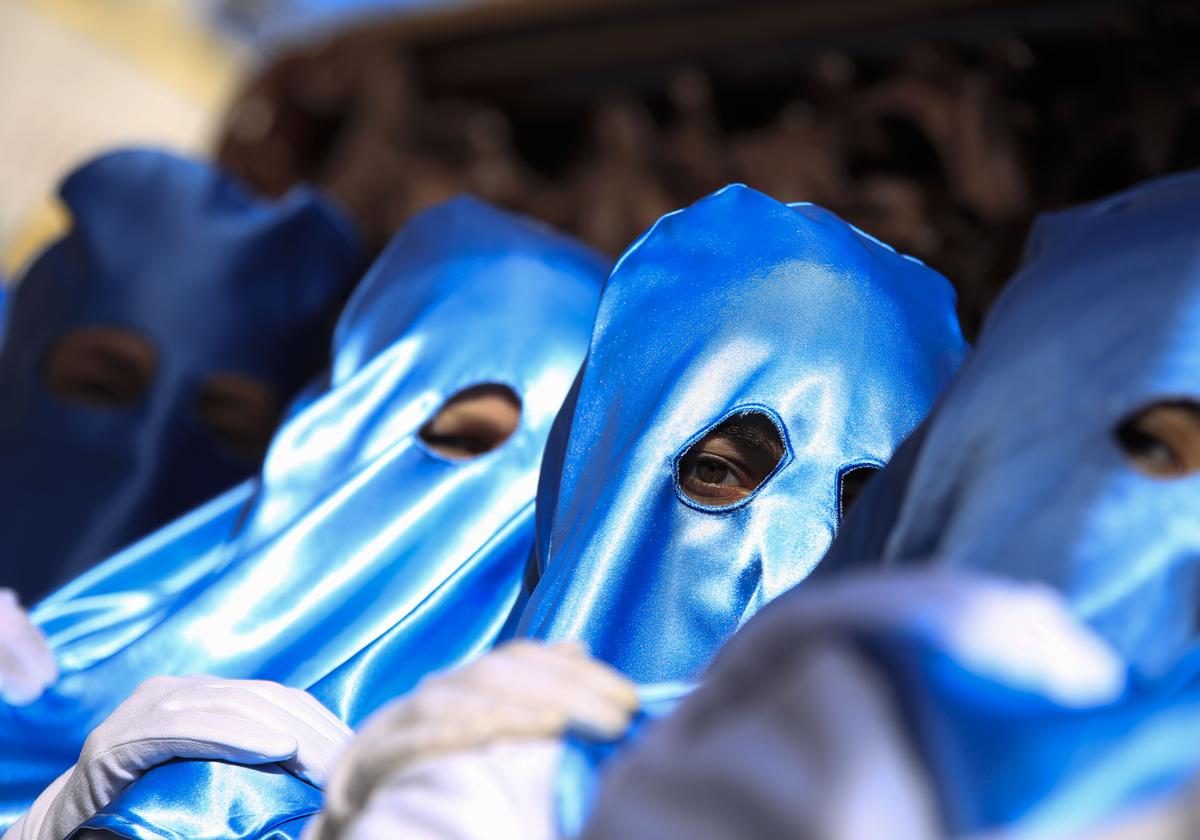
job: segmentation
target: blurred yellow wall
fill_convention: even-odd
[[[245,61],[232,44],[223,41],[194,17],[197,4],[184,0],[4,0],[0,5],[0,264],[9,279],[65,222],[53,196],[58,182],[73,166],[103,150],[122,145],[155,145],[199,154],[206,150]]]

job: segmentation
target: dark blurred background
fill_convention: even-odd
[[[529,0],[364,23],[282,48],[244,88],[227,115],[217,149],[220,159],[264,194],[277,194],[298,181],[313,180],[332,190],[354,214],[376,248],[414,211],[464,189],[571,230],[611,253],[618,253],[657,217],[731,181],[742,181],[783,200],[813,200],[941,270],[958,284],[964,325],[970,334],[1016,262],[1031,214],[1102,195],[1150,176],[1200,165],[1200,4],[1192,2],[1008,2],[980,0],[833,0],[814,2],[679,0]]]
[[[219,158],[262,194],[275,195],[306,179],[326,186],[351,211],[376,249],[416,210],[465,190],[571,230],[615,255],[657,218],[733,180],[747,183],[783,200],[814,200],[943,271],[958,285],[964,326],[972,336],[1003,280],[1014,269],[1032,214],[1098,196],[1154,175],[1200,165],[1200,3],[1195,0],[809,0],[22,0],[4,0],[0,16],[0,251],[8,278],[67,222],[48,200],[58,179],[81,161],[111,146],[148,143]]]

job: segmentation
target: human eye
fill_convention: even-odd
[[[467,459],[479,456],[497,448],[513,434],[519,422],[521,411],[521,401],[512,390],[502,385],[485,383],[463,390],[449,399],[419,432],[420,439],[433,451],[445,457],[455,459]]]
[[[757,411],[731,417],[691,446],[681,457],[679,463],[679,488],[688,498],[707,506],[721,506],[731,504],[747,497],[771,474],[783,456],[784,446],[775,424]]]
[[[1168,479],[1180,478],[1200,471],[1200,403],[1188,400],[1163,400],[1150,405],[1140,410],[1119,425],[1114,431],[1115,441],[1126,460],[1138,471],[1153,477]]]

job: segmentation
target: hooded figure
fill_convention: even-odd
[[[950,284],[938,274],[811,204],[785,205],[744,186],[730,186],[679,212],[664,217],[621,258],[606,285],[587,360],[555,423],[539,483],[535,587],[520,619],[517,635],[583,640],[595,656],[640,682],[696,679],[724,640],[758,609],[806,577],[820,561],[836,531],[851,479],[883,465],[899,442],[920,422],[965,355]],[[703,479],[733,484],[738,466],[704,445],[725,429],[734,437],[773,437],[779,445],[776,463],[759,468],[760,482],[734,500]]]
[[[1089,205],[1041,217],[1031,235],[1024,264],[988,318],[977,351],[936,412],[913,439],[903,446],[853,528],[857,545],[836,545],[829,558],[830,570],[852,564],[925,565],[985,572],[1046,584],[1064,594],[1074,611],[1139,670],[1153,673],[1174,662],[1195,639],[1195,593],[1200,582],[1200,520],[1194,515],[1200,477],[1189,472],[1188,449],[1173,440],[1197,410],[1200,319],[1200,249],[1192,232],[1200,212],[1200,172],[1150,182]]]
[[[0,713],[0,784],[10,821],[75,757],[86,734],[142,680],[156,674],[203,673],[223,677],[271,679],[304,689],[327,677],[338,685],[321,698],[348,721],[409,685],[428,668],[450,666],[492,643],[513,606],[532,541],[533,507],[541,455],[554,417],[583,356],[606,263],[569,238],[464,197],[425,212],[410,222],[382,255],[351,298],[337,327],[328,392],[306,403],[277,433],[263,467],[262,484],[235,536],[203,559],[198,575],[178,562],[185,584],[152,589],[146,597],[164,597],[150,621],[132,622],[143,632],[65,676],[34,705]],[[504,443],[477,456],[448,457],[444,409],[482,387],[502,390],[518,403],[519,418]],[[406,633],[420,638],[409,643],[412,655],[380,668],[363,651]],[[73,643],[73,655],[86,662],[87,639]],[[95,573],[87,591],[102,591]],[[217,500],[217,519],[229,507]]]
[[[74,219],[72,230],[34,261],[11,295],[0,369],[0,549],[6,563],[0,581],[31,601],[137,538],[242,479],[255,469],[278,410],[323,363],[331,315],[359,263],[357,239],[342,216],[312,193],[300,189],[277,202],[260,202],[215,169],[158,152],[137,150],[106,154],[67,177],[60,192]]]
[[[609,779],[588,838],[793,836],[812,832],[811,814],[785,795],[804,780],[837,776],[819,757],[847,754],[859,731],[874,730],[910,752],[929,783],[941,835],[959,837],[976,831],[1019,830],[1059,838],[1146,801],[1193,777],[1200,766],[1199,677],[1196,627],[1200,534],[1200,174],[1195,172],[1156,180],[1091,204],[1041,218],[1033,231],[1025,263],[987,320],[976,351],[921,431],[908,441],[862,500],[822,566],[822,571],[877,564],[942,573],[988,573],[1017,586],[1054,590],[1072,616],[1113,652],[1119,675],[1105,691],[1062,694],[1061,683],[1029,684],[1019,662],[1013,673],[982,672],[978,663],[947,647],[947,639],[969,637],[1025,656],[1021,616],[1001,632],[928,634],[928,611],[884,634],[865,615],[826,622],[842,666],[850,665],[878,711],[821,727],[797,701],[829,691],[824,708],[848,708],[847,692],[804,677],[805,634],[813,635],[811,587],[787,594],[744,630],[715,663],[708,682]],[[1062,657],[1054,675],[1069,674],[1080,657]],[[876,603],[894,602],[900,593],[877,586]],[[903,804],[876,794],[875,810]],[[836,801],[828,790],[810,795],[811,803]],[[1062,633],[1042,638],[1038,647],[1054,646]],[[905,835],[893,819],[889,836]]]

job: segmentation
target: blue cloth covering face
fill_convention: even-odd
[[[988,319],[974,355],[922,431],[922,439],[897,455],[905,470],[888,475],[862,499],[864,526],[888,537],[879,540],[886,563],[933,562],[1044,582],[1064,592],[1076,612],[1141,670],[1151,674],[1171,664],[1194,641],[1200,546],[1200,474],[1167,481],[1137,472],[1122,453],[1114,432],[1125,419],[1158,400],[1200,399],[1200,315],[1200,172],[1151,182],[1095,203],[1043,217],[1034,228],[1025,263]]]
[[[7,333],[0,359],[0,552],[6,560],[0,580],[29,602],[153,529],[246,477],[257,466],[253,459],[228,452],[201,424],[196,410],[202,382],[213,373],[233,373],[259,380],[284,404],[322,364],[333,311],[359,264],[358,240],[341,215],[313,193],[298,189],[276,203],[253,199],[234,181],[208,166],[151,150],[113,152],[87,164],[66,179],[60,193],[73,217],[73,228],[32,263],[8,301]],[[43,364],[54,343],[77,327],[119,326],[140,334],[154,346],[158,364],[149,391],[129,407],[102,407],[67,401],[47,390]]]
[[[723,419],[738,405],[762,406],[780,419],[790,450],[783,465],[745,506],[721,515],[686,503],[674,493],[673,454],[621,441],[612,430],[595,431],[597,420],[582,412],[581,437],[563,422],[573,404],[569,397],[547,450],[544,473],[552,469],[554,448],[596,453],[590,471],[562,470],[564,478],[586,474],[582,505],[558,499],[560,518],[539,528],[539,557],[550,557],[524,618],[527,630],[537,627],[539,594],[550,636],[582,634],[596,653],[646,683],[697,678],[725,638],[767,602],[805,577],[820,559],[838,525],[838,475],[854,466],[883,464],[900,439],[918,423],[957,368],[966,350],[954,313],[954,295],[944,278],[812,205],[784,206],[746,188],[731,188],[665,219],[623,258],[605,290],[592,349],[575,389],[602,404],[627,393],[610,378],[588,381],[606,350],[645,360],[644,369],[670,370],[686,383],[661,406],[650,404],[642,428],[658,428],[687,444],[715,421],[686,414],[689,398],[711,417]],[[609,758],[628,747],[669,704],[647,709],[621,745],[597,745],[569,738],[555,790],[562,836],[576,836],[591,806],[598,775]],[[664,462],[667,481],[633,481],[623,485],[631,501],[606,492],[598,502],[591,478],[617,450],[640,451],[646,465]],[[640,295],[682,288],[712,302],[707,319],[677,308],[673,322],[662,303],[644,304]],[[679,338],[628,350],[638,313],[648,306]],[[539,513],[560,488],[544,476],[539,489]],[[649,512],[644,520],[625,524],[623,516],[640,501]],[[621,279],[625,313],[606,309]],[[665,268],[661,253],[688,254]],[[709,282],[724,284],[726,297],[707,292]],[[647,558],[670,558],[650,569]],[[739,516],[710,523],[700,517]],[[585,525],[570,520],[591,511]]]
[[[11,819],[72,760],[87,732],[142,680],[153,673],[197,673],[270,679],[309,689],[351,724],[385,700],[408,689],[427,669],[452,666],[492,643],[513,606],[532,542],[533,504],[541,455],[556,411],[583,357],[606,263],[573,241],[464,197],[433,209],[412,220],[385,252],[349,301],[335,335],[330,391],[298,412],[277,434],[263,469],[262,487],[235,538],[198,560],[206,571],[189,584],[112,595],[94,578],[78,597],[107,597],[116,609],[141,597],[164,597],[152,620],[126,620],[120,632],[145,631],[81,671],[66,674],[47,696],[28,709],[2,709],[0,787]],[[498,449],[473,459],[451,461],[432,452],[417,438],[420,427],[456,392],[481,383],[508,384],[523,400],[519,428]],[[244,769],[196,762],[157,769],[132,790],[190,810],[185,822],[161,826],[190,836],[206,793],[228,792],[232,783],[162,786],[158,780],[178,771],[200,775]],[[59,635],[69,632],[69,604],[56,602]],[[127,580],[139,562],[125,557],[112,573]],[[183,540],[195,539],[195,523],[179,523]],[[73,655],[85,661],[87,640],[72,643]],[[232,505],[219,500],[212,506],[219,521]],[[92,641],[114,644],[108,633],[92,633]],[[76,613],[85,625],[95,617],[85,609]]]
[[[923,416],[958,367],[966,349],[958,326],[952,287],[943,277],[811,204],[787,206],[744,186],[731,186],[661,220],[621,258],[606,287],[587,360],[556,422],[546,454],[538,496],[537,562],[540,575],[517,632],[544,639],[579,638],[598,656],[641,683],[695,679],[724,640],[760,607],[806,577],[820,560],[839,525],[839,476],[851,468],[882,465]],[[678,487],[677,462],[693,441],[730,416],[745,411],[763,411],[778,425],[787,450],[780,464],[749,499],[726,508],[705,508],[686,497]]]

